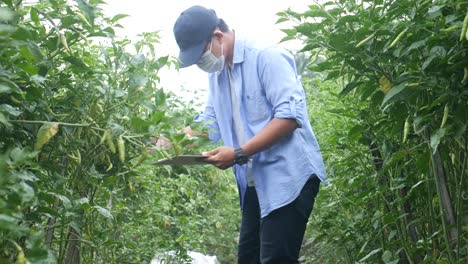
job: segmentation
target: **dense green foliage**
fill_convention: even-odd
[[[0,0],[0,263],[147,263],[155,253],[174,250],[181,260],[188,249],[219,256],[222,263],[235,263],[239,216],[236,186],[231,173],[223,173],[210,167],[155,167],[150,164],[164,155],[202,150],[198,147],[184,148],[190,145],[204,145],[202,138],[189,138],[179,130],[191,124],[194,110],[160,87],[158,73],[164,67],[177,67],[172,60],[157,51],[158,33],[143,33],[137,41],[116,38],[114,31],[125,14],[106,19],[100,8],[102,0],[45,0],[33,5],[11,0]],[[312,57],[306,61],[303,54],[297,54],[298,68],[312,70],[300,73],[307,93],[311,121],[323,152],[331,185],[320,190],[303,245],[302,261],[308,263],[467,263],[467,202],[468,46],[466,31],[468,2],[451,0],[404,0],[315,2],[303,13],[288,11],[279,13],[280,21],[293,21],[297,25],[285,31],[285,40],[298,38],[304,41],[304,52]],[[171,140],[174,148],[163,151],[147,151],[161,135]]]
[[[99,0],[69,2],[64,0],[41,1],[31,6],[18,1],[2,0],[0,5],[0,263],[80,263],[131,263],[148,262],[156,252],[175,250],[182,259],[187,250],[195,250],[218,255],[221,260],[231,263],[236,242],[238,214],[235,184],[230,174],[214,174],[214,170],[208,167],[184,169],[151,166],[151,162],[161,158],[161,154],[178,154],[187,144],[202,143],[201,139],[187,137],[178,131],[186,125],[190,125],[194,110],[181,104],[175,96],[165,92],[159,85],[158,71],[174,63],[157,51],[158,33],[143,33],[137,41],[115,38],[114,29],[125,15],[119,15],[109,18],[103,16]],[[155,144],[153,139],[163,136],[173,141],[173,148],[164,152],[148,152],[147,148]]]
[[[302,14],[290,10],[279,13],[280,21],[294,21],[296,26],[284,30],[287,34],[284,40],[297,38],[303,40],[305,45],[303,50],[311,53],[310,71],[324,72],[328,81],[306,82],[312,122],[323,150],[332,185],[320,191],[304,252],[306,263],[467,263],[467,184],[468,64],[468,42],[466,31],[468,2],[443,0],[346,1],[340,0],[313,4]],[[312,61],[319,55],[327,57],[325,61],[317,64]]]

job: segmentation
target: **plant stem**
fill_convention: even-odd
[[[463,223],[462,214],[462,194],[465,172],[467,161],[466,154],[464,154],[463,163],[461,167],[461,174],[458,192],[457,196],[456,207],[458,213],[457,222],[457,231],[458,229],[457,236],[457,260],[461,259],[460,258],[461,237],[462,231],[462,221]]]
[[[436,184],[437,194],[437,195],[439,199],[439,206],[442,224],[443,234],[447,252],[449,260],[449,263],[453,263],[453,259],[449,240],[449,234],[447,228],[447,222],[445,218],[446,212],[445,214],[444,208],[444,204],[443,206],[444,200],[442,190],[441,182],[439,182],[439,178],[442,176],[438,174],[441,172],[441,168],[439,168],[440,156],[438,151],[437,149],[434,155],[431,154],[431,158],[434,176],[434,180]]]
[[[80,127],[87,127],[91,125],[89,124],[84,124],[68,123],[62,122],[44,121],[25,120],[8,120],[8,122],[15,123],[35,124],[56,123],[63,126]]]

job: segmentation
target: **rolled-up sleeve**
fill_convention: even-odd
[[[217,143],[220,139],[221,138],[215,112],[210,100],[209,99],[207,103],[206,103],[204,111],[200,112],[194,119],[194,122],[202,122],[206,124],[208,128],[208,136],[211,141],[211,145]]]
[[[267,99],[272,106],[273,110],[273,115],[275,118],[290,119],[294,119],[299,127],[302,127],[304,123],[305,113],[305,94],[301,83],[296,72],[295,62],[293,56],[283,49],[277,47],[273,47],[264,50],[259,56],[258,61],[258,68],[259,74],[265,93]]]

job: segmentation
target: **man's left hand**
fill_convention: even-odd
[[[214,165],[220,169],[224,170],[234,165],[234,160],[235,156],[234,151],[236,150],[232,147],[223,146],[215,149],[211,151],[202,153],[204,156],[208,156],[209,157],[205,160],[209,163]]]

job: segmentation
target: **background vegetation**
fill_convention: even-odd
[[[430,1],[315,1],[306,12],[298,13],[290,10],[279,13],[279,22],[294,21],[297,25],[284,31],[287,35],[284,40],[297,38],[304,41],[303,51],[312,55],[307,69],[323,73],[324,79],[304,82],[308,92],[312,123],[320,140],[332,185],[321,192],[309,230],[306,263],[465,263],[467,252],[467,161],[468,71],[466,26],[468,22],[467,1]],[[320,56],[327,58],[324,62],[313,63]]]
[[[208,167],[184,168],[155,167],[150,164],[164,155],[180,153],[183,145],[203,143],[197,138],[189,139],[176,131],[191,123],[194,109],[182,105],[175,96],[165,92],[159,85],[158,71],[164,67],[172,67],[175,63],[157,51],[158,37],[157,33],[145,33],[136,41],[114,38],[114,31],[123,15],[117,15],[111,18],[104,17],[100,8],[101,1],[76,1],[71,4],[64,0],[51,0],[32,5],[23,4],[19,1],[1,1],[0,6],[0,235],[0,262],[5,263],[131,263],[148,262],[156,252],[176,251],[179,258],[183,258],[187,249],[218,254],[223,261],[231,262],[236,242],[238,215],[236,192],[230,175],[217,173]],[[174,147],[165,153],[146,151],[160,135],[170,139]]]

